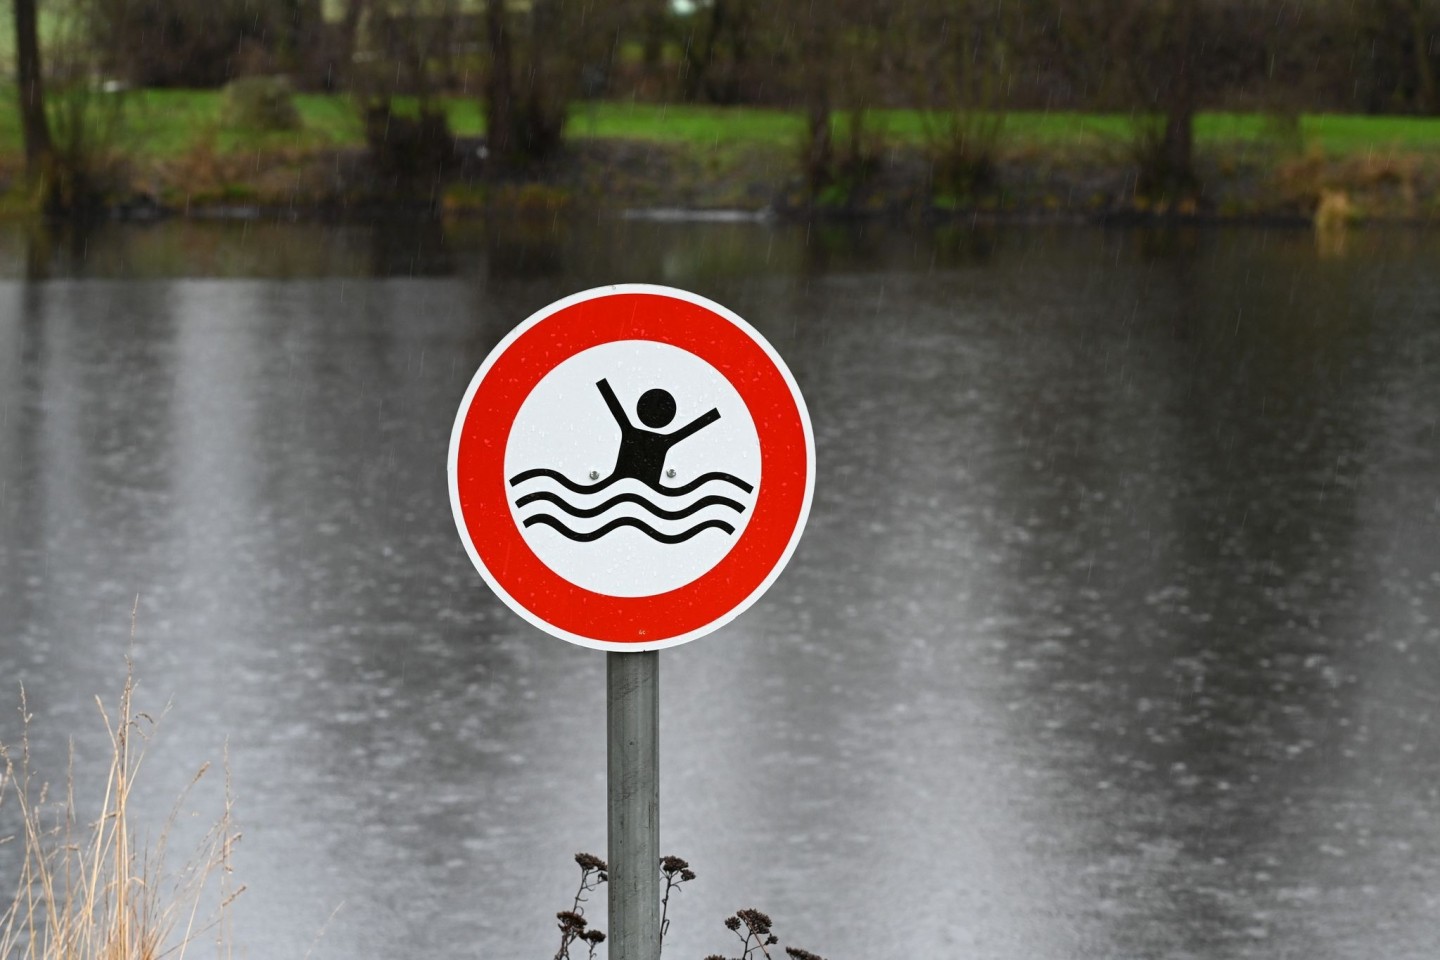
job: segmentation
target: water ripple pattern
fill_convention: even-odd
[[[556,470],[540,468],[519,472],[508,480],[511,488],[532,487],[540,482],[553,481],[570,495],[547,489],[524,492],[515,501],[516,510],[538,507],[537,511],[523,517],[523,527],[547,526],[566,538],[579,542],[592,542],[623,528],[633,529],[662,544],[680,544],[712,528],[732,536],[737,528],[729,520],[746,511],[746,505],[733,497],[735,490],[752,493],[753,485],[733,475],[717,471],[705,473],[683,484],[672,486],[614,475],[591,484],[577,483]],[[600,494],[621,483],[628,488],[598,503],[587,503],[579,498]],[[723,489],[732,496],[709,492],[687,503],[672,503],[703,489]],[[636,507],[647,516],[616,513],[626,507]],[[602,522],[593,528],[573,522],[598,520]]]

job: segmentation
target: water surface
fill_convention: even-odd
[[[239,824],[238,957],[544,957],[554,953],[553,915],[574,893],[576,850],[604,851],[603,656],[543,636],[490,597],[459,545],[446,496],[444,458],[454,411],[479,360],[515,323],[557,297],[610,281],[668,282],[719,300],[755,323],[786,357],[810,402],[821,471],[809,531],[768,597],[720,633],[662,654],[662,847],[690,860],[701,877],[678,896],[667,957],[736,951],[722,918],[743,905],[767,910],[783,940],[833,958],[1427,958],[1440,936],[1440,264],[1440,241],[1416,233],[1359,233],[1322,256],[1308,232],[948,228],[922,231],[606,221],[568,225],[517,226],[172,224],[57,238],[0,231],[0,738],[16,739],[20,683],[28,690],[36,755],[61,780],[69,737],[82,787],[97,775],[105,741],[93,697],[113,697],[132,649],[142,708],[162,710],[136,804],[155,829],[195,766],[228,752]],[[187,799],[181,833],[214,813],[218,783]],[[0,876],[13,877],[15,846],[0,847]]]

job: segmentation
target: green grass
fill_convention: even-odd
[[[349,97],[305,94],[295,97],[303,128],[297,131],[265,133],[227,128],[221,124],[221,95],[218,91],[146,90],[127,94],[128,146],[136,155],[158,157],[174,156],[207,139],[220,151],[323,148],[363,144],[363,128],[355,103]],[[798,113],[767,108],[645,104],[622,102],[588,102],[575,105],[569,130],[573,137],[627,138],[687,144],[704,149],[751,146],[790,147],[800,142],[805,122]],[[1357,155],[1378,151],[1440,151],[1440,118],[1305,115],[1300,124],[1304,146],[1338,156]],[[1131,132],[1131,118],[1125,115],[1063,112],[1016,112],[1006,115],[1002,140],[1007,149],[1066,153],[1124,145]],[[1206,113],[1197,118],[1196,139],[1203,146],[1221,147],[1261,144],[1274,135],[1274,121],[1261,114]],[[893,142],[922,144],[928,127],[939,128],[941,117],[913,110],[875,111],[867,118],[872,130]],[[454,131],[465,136],[483,133],[483,118],[476,98],[455,99],[445,102]],[[0,152],[16,154],[21,146],[17,110],[0,108]],[[0,85],[0,102],[14,103],[14,84]],[[415,104],[402,102],[401,109],[413,109]]]
[[[1440,149],[1440,119],[1411,117],[1340,115],[1315,115],[1304,117],[1302,124],[1306,139],[1319,144],[1328,151],[1338,153],[1362,154],[1380,148],[1397,148],[1415,150],[1429,150]]]
[[[723,142],[745,141],[754,144],[794,144],[805,130],[801,115],[785,111],[746,107],[727,108],[689,105],[642,104],[621,102],[595,102],[578,105],[573,111],[570,129],[573,135],[592,137],[619,137],[666,142],[681,142],[711,148]]]
[[[625,137],[708,146],[738,142],[777,145],[797,143],[804,131],[804,119],[797,113],[768,109],[613,103],[579,105],[572,116],[571,133],[578,136]],[[1361,154],[1379,149],[1440,150],[1440,119],[1380,116],[1306,115],[1300,123],[1305,145],[1336,155]],[[1004,117],[1003,140],[1012,147],[1024,149],[1094,148],[1127,143],[1133,129],[1132,116],[1121,114],[1016,111]],[[1259,144],[1274,136],[1274,119],[1262,114],[1206,113],[1197,117],[1196,138],[1201,145],[1217,146]],[[918,145],[925,141],[927,129],[940,130],[945,119],[938,114],[912,110],[881,110],[866,118],[872,129],[892,141]],[[837,132],[846,121],[837,118]]]
[[[129,135],[134,151],[143,155],[168,156],[182,153],[201,139],[213,136],[217,149],[232,150],[277,147],[312,148],[363,143],[363,130],[357,110],[348,99],[322,95],[297,95],[294,101],[302,122],[298,131],[260,132],[225,128],[221,122],[222,94],[218,91],[146,90],[127,94],[126,105]]]
[[[363,125],[358,105],[350,97],[315,94],[297,94],[294,101],[301,120],[300,130],[265,132],[228,128],[221,123],[222,94],[218,91],[150,90],[129,93],[127,107],[131,137],[137,152],[154,156],[170,156],[183,152],[202,138],[213,136],[216,147],[223,152],[273,148],[314,148],[358,146],[364,143]],[[483,131],[483,121],[478,101],[456,99],[445,104],[454,132],[463,135],[477,135]],[[416,110],[414,99],[400,98],[397,105],[402,113]]]

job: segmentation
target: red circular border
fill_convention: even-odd
[[[700,304],[662,294],[618,292],[581,300],[542,318],[494,356],[462,415],[454,469],[459,511],[476,555],[497,585],[532,616],[564,632],[602,642],[621,644],[655,643],[704,629],[747,601],[783,559],[805,510],[810,462],[804,417],[788,380],[765,349],[748,331]],[[696,580],[665,593],[641,597],[615,597],[586,590],[557,575],[538,558],[522,538],[510,510],[503,462],[510,429],[522,403],[544,376],[567,358],[592,347],[620,340],[648,340],[669,344],[699,356],[720,372],[738,392],[754,420],[761,452],[761,479],[749,522],[735,545],[717,565]]]

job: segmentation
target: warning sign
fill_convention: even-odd
[[[481,575],[507,604],[540,628],[575,643],[608,650],[649,650],[677,644],[711,632],[757,600],[787,562],[804,527],[813,491],[813,440],[805,405],[793,378],[773,348],[747,323],[717,304],[683,291],[645,284],[589,290],[553,304],[526,320],[491,352],[471,382],[452,432],[449,467],[452,506],[461,538]]]

